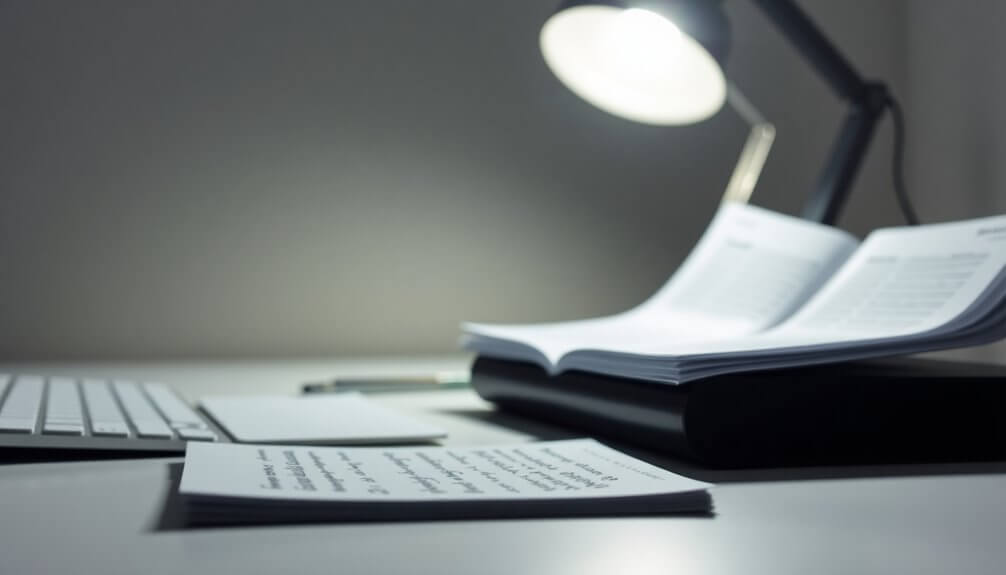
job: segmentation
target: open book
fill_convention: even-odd
[[[862,242],[837,229],[741,204],[723,206],[695,248],[672,278],[653,296],[632,310],[608,317],[567,322],[524,325],[464,324],[464,346],[482,355],[537,363],[552,373],[575,370],[670,383],[680,383],[721,374],[905,354],[986,343],[1006,337],[1006,216],[921,226],[875,230]]]

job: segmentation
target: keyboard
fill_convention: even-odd
[[[184,452],[186,441],[228,441],[226,435],[209,420],[191,407],[165,384],[46,376],[0,374],[0,447],[25,447],[38,448]]]

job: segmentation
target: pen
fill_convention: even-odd
[[[453,389],[469,387],[470,377],[468,371],[457,371],[455,372],[439,372],[427,375],[387,376],[358,376],[336,377],[326,380],[303,383],[302,391],[306,394],[325,393],[334,393],[356,391],[371,393],[380,392]]]

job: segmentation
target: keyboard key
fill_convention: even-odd
[[[209,425],[202,423],[183,423],[173,422],[169,424],[171,428],[177,431],[183,429],[189,429],[202,430],[209,429]]]
[[[12,378],[12,376],[8,374],[0,374],[0,399],[1,401],[5,392],[9,382]]]
[[[182,439],[201,441],[217,441],[217,435],[213,432],[207,429],[200,429],[182,428],[176,430]]]
[[[194,410],[177,396],[171,389],[162,384],[149,383],[144,386],[150,398],[168,421],[170,426],[182,439],[200,441],[217,441],[217,436]]]
[[[37,417],[44,388],[44,378],[37,376],[19,376],[14,381],[8,397],[0,411],[0,417],[13,417],[32,418]]]
[[[0,405],[2,405],[2,401],[5,392],[12,377],[11,375],[7,374],[0,374]]]
[[[149,383],[143,386],[151,399],[167,420],[172,428],[179,429],[183,428],[194,429],[209,429],[202,418],[188,405],[179,398],[173,391],[163,384]]]
[[[73,380],[65,378],[50,378],[49,385],[49,393],[46,411],[45,423],[43,429],[43,433],[74,434],[83,434],[84,426],[80,397],[78,393],[76,384]],[[79,433],[72,431],[79,428]]]
[[[76,424],[50,423],[48,420],[43,427],[43,433],[55,435],[84,435],[84,428],[83,424]]]
[[[124,437],[129,437],[129,430],[127,425],[123,422],[98,422],[92,421],[91,427],[92,435],[97,436]]]
[[[162,422],[146,421],[133,421],[136,428],[138,437],[145,438],[172,439],[174,436],[170,428]]]
[[[116,402],[108,385],[105,381],[97,380],[84,380],[81,387],[91,422],[92,434],[100,436],[114,436],[121,437],[129,435],[129,429],[121,410]]]
[[[141,391],[137,384],[130,382],[114,382],[114,388],[127,415],[136,429],[138,436],[142,438],[173,438],[174,436],[170,428],[160,416]]]
[[[5,402],[0,410],[0,432],[32,433],[37,425],[44,385],[44,378],[36,376],[20,376],[16,378]]]
[[[36,424],[36,419],[22,418],[0,417],[0,433],[25,433],[29,434],[33,432]]]

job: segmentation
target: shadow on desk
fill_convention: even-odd
[[[154,532],[179,530],[186,528],[186,514],[184,501],[179,491],[184,465],[181,461],[174,463],[167,463],[169,486],[165,496],[165,500],[161,508],[161,513],[149,530]]]
[[[43,463],[62,463],[80,461],[115,460],[135,459],[148,457],[152,458],[179,457],[182,453],[167,453],[163,451],[126,451],[79,449],[49,449],[27,448],[0,448],[0,465]]]
[[[688,477],[714,483],[781,481],[800,480],[924,476],[972,474],[1006,473],[1006,461],[999,460],[993,461],[926,462],[854,464],[844,465],[810,465],[795,467],[773,467],[746,469],[713,469],[685,460],[643,449],[625,442],[603,437],[595,437],[614,448],[664,468]],[[506,428],[543,440],[557,440],[583,437],[584,433],[568,428],[517,415],[510,412],[473,410],[444,410],[443,413]]]

